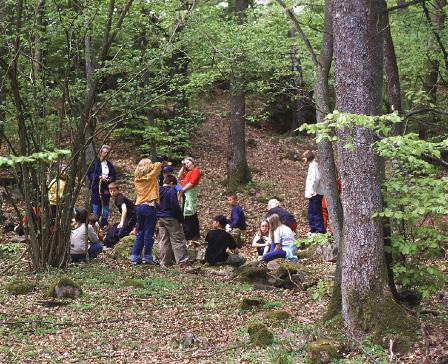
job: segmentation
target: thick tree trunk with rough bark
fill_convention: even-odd
[[[415,322],[407,316],[406,312],[389,297],[385,279],[383,228],[381,219],[371,216],[382,209],[381,188],[382,162],[375,152],[373,145],[377,139],[373,131],[360,126],[352,125],[337,133],[339,137],[338,148],[343,193],[342,200],[344,215],[344,241],[342,261],[342,278],[341,285],[343,322],[349,335],[356,339],[360,339],[367,333],[371,334],[375,342],[380,343],[383,338],[388,338],[387,333],[394,330],[401,333],[398,340],[402,340],[399,350],[407,350],[410,341],[414,336]],[[336,108],[340,111],[354,114],[377,115],[381,112],[383,63],[383,26],[384,2],[372,0],[339,0],[334,3],[333,22],[335,71]],[[354,150],[345,148],[346,144],[354,145]]]
[[[232,71],[230,93],[230,114],[228,138],[228,143],[229,149],[228,153],[227,168],[228,185],[231,189],[235,188],[239,185],[245,184],[251,180],[251,176],[246,157],[245,132],[245,96],[243,80],[238,70],[238,64],[239,60],[237,59]],[[249,4],[248,0],[236,0],[235,7],[235,14],[240,25],[244,22],[245,16],[245,12]]]
[[[340,139],[338,145],[341,179],[343,188],[342,201],[344,213],[344,244],[341,287],[342,291],[342,314],[344,322],[350,334],[357,337],[364,331],[363,324],[364,316],[373,298],[382,296],[385,283],[384,276],[383,229],[380,219],[371,216],[382,209],[381,194],[381,161],[373,149],[373,145],[377,139],[373,131],[362,127],[353,126],[339,133]],[[382,61],[382,34],[378,24],[382,24],[381,17],[381,8],[376,1],[356,0],[340,0],[335,2],[333,12],[336,106],[339,111],[357,114],[378,115],[381,109]],[[356,149],[352,151],[343,147],[348,143],[353,143]]]

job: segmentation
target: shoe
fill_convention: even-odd
[[[141,264],[141,261],[131,261],[131,265],[136,265]]]
[[[144,265],[156,265],[156,262],[154,261],[147,261],[143,260],[142,263]]]

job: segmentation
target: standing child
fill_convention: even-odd
[[[49,185],[48,198],[50,207],[51,219],[51,223],[54,224],[56,218],[57,212],[57,207],[63,196],[66,180],[66,171],[67,165],[61,164],[59,167],[58,176],[51,181]]]
[[[154,264],[154,260],[152,252],[156,222],[156,203],[160,203],[158,177],[161,170],[161,162],[152,163],[150,159],[145,158],[140,161],[135,171],[135,187],[137,195],[136,203],[137,233],[131,253],[131,264],[137,264],[141,262],[148,264]],[[143,260],[142,257],[142,249],[143,251]]]
[[[114,200],[115,205],[120,213],[121,214],[121,218],[119,223],[115,224],[108,230],[105,238],[104,243],[108,248],[112,247],[119,242],[120,239],[124,237],[129,235],[134,228],[136,223],[136,216],[134,203],[121,193],[119,190],[118,184],[115,182],[109,183],[109,191],[111,196]]]
[[[235,229],[246,230],[246,220],[244,212],[242,208],[238,203],[238,200],[236,195],[230,195],[228,198],[228,203],[231,207],[231,213],[229,225],[231,229]]]
[[[309,200],[308,215],[308,220],[310,228],[308,235],[316,233],[325,233],[322,212],[322,206],[323,190],[320,181],[320,175],[317,162],[316,162],[314,153],[307,149],[302,156],[302,160],[305,165],[309,164],[305,190],[305,197]]]
[[[225,231],[225,227],[228,221],[226,217],[222,215],[218,215],[213,219],[212,226],[213,229],[208,232],[205,239],[208,244],[205,255],[205,260],[210,264],[225,264],[235,266],[239,266],[245,263],[246,259],[242,255],[238,254],[238,250],[234,239],[229,233]],[[233,254],[229,254],[227,250],[232,250]]]
[[[183,219],[183,215],[178,200],[176,188],[177,179],[172,175],[165,175],[163,186],[160,189],[160,202],[156,207],[156,214],[159,224],[160,265],[165,266],[171,265],[174,259],[177,264],[184,264],[188,262],[188,256],[185,238],[182,225]]]

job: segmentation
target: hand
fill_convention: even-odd
[[[123,226],[124,225],[120,222],[117,226],[118,229],[121,229]]]

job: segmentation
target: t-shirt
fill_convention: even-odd
[[[124,204],[126,205],[127,213],[127,218],[135,214],[135,207],[133,202],[126,197],[121,193],[118,193],[116,197],[115,198],[115,204],[121,214],[122,212],[122,205]]]
[[[282,224],[274,231],[274,243],[277,244],[281,244],[282,247],[291,245],[291,244],[294,239],[294,234],[292,230],[287,226]]]
[[[182,187],[183,187],[189,183],[193,184],[194,186],[198,185],[199,182],[201,177],[201,173],[199,169],[199,168],[194,167],[192,170],[187,172],[187,173],[182,179],[181,183]]]
[[[86,231],[85,224],[81,224],[77,229],[72,230],[70,238],[70,254],[85,254],[85,245]],[[88,237],[88,241],[94,243],[98,243],[99,239],[92,226],[89,224],[87,229]]]
[[[208,232],[205,239],[208,244],[205,255],[205,259],[208,263],[212,264],[225,262],[228,257],[227,248],[232,249],[236,249],[236,243],[232,236],[229,233],[222,229],[215,229]]]
[[[109,167],[106,160],[103,160],[101,163],[102,176],[106,178],[110,177],[109,176]]]

